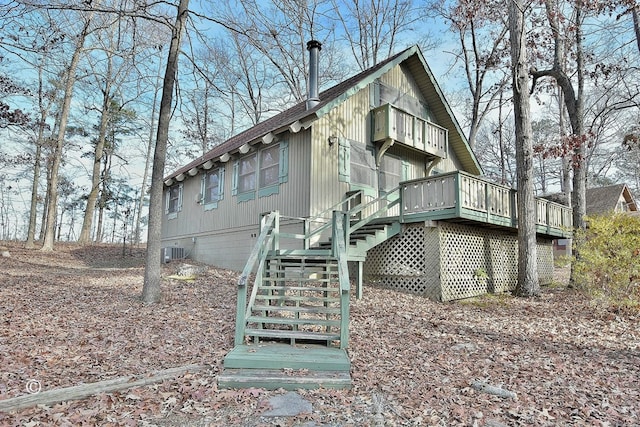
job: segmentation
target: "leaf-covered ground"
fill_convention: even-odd
[[[363,300],[352,300],[350,355],[352,362],[353,389],[346,391],[299,391],[313,406],[313,412],[290,418],[262,418],[268,398],[285,391],[243,390],[218,390],[216,380],[225,354],[232,348],[234,326],[236,273],[210,268],[193,282],[163,279],[164,301],[158,305],[143,305],[138,298],[141,292],[144,256],[139,248],[123,256],[121,247],[59,245],[53,254],[24,249],[17,243],[0,243],[10,251],[11,258],[0,258],[0,400],[26,394],[36,379],[43,391],[130,375],[149,374],[165,368],[205,363],[210,368],[156,384],[64,403],[0,415],[0,425],[33,426],[43,425],[238,426],[427,426],[576,425],[603,426],[640,425],[640,318],[634,313],[612,313],[592,307],[582,297],[561,287],[545,288],[540,298],[524,299],[496,296],[444,304],[405,294],[366,286]],[[498,397],[470,387],[476,380],[517,393],[517,399]],[[176,272],[176,263],[162,267],[166,277]]]

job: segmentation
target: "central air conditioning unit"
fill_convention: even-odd
[[[185,259],[184,252],[184,248],[180,247],[166,247],[161,249],[161,262],[167,263],[172,260],[181,259]]]

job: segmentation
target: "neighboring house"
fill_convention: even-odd
[[[317,93],[317,62],[320,43],[310,41],[310,87],[309,99],[243,132],[166,177],[166,214],[162,232],[163,246],[188,253],[191,258],[220,267],[244,271],[239,284],[236,347],[225,359],[225,374],[219,378],[222,386],[258,385],[268,387],[287,387],[286,380],[259,380],[255,374],[243,378],[245,368],[332,370],[342,374],[331,377],[306,379],[288,387],[342,387],[348,384],[349,361],[344,351],[348,342],[350,278],[355,278],[357,295],[362,294],[362,281],[414,293],[442,301],[513,289],[517,279],[517,225],[515,191],[480,178],[482,171],[418,46],[411,47],[323,92]],[[571,225],[571,209],[539,198],[537,202],[539,240],[538,253],[541,281],[550,281],[553,269],[551,238],[565,236]],[[323,349],[303,350],[297,346],[246,346],[247,339],[326,344]],[[252,292],[247,301],[247,275],[256,270]]]
[[[640,214],[637,208],[637,205],[629,189],[626,184],[615,184],[607,186],[590,188],[586,189],[586,215],[589,216],[606,214],[614,212],[624,212],[632,215],[636,215]],[[571,256],[572,252],[572,238],[560,238],[553,241],[554,257]],[[563,204],[567,204],[566,197],[561,193],[546,196],[546,198]]]
[[[634,212],[638,211],[637,205],[629,189],[626,184],[616,184],[608,186],[592,188],[586,189],[586,215],[590,216],[615,212]]]

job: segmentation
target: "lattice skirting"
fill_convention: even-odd
[[[405,225],[401,234],[377,246],[369,251],[364,266],[364,274],[366,282],[389,288],[426,296],[434,300],[447,301],[481,295],[488,292],[502,292],[514,290],[517,280],[517,238],[515,234],[479,227],[453,223],[435,222],[429,225],[421,224]],[[541,283],[550,283],[553,275],[553,249],[550,240],[538,240],[538,270]]]

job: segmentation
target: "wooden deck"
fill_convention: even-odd
[[[515,189],[493,183],[484,179],[460,171],[426,178],[402,182],[400,189],[401,204],[400,223],[408,223],[429,220],[454,220],[487,224],[493,226],[517,229],[517,193]],[[540,198],[536,198],[537,233],[549,237],[570,237],[572,232],[572,208]]]

